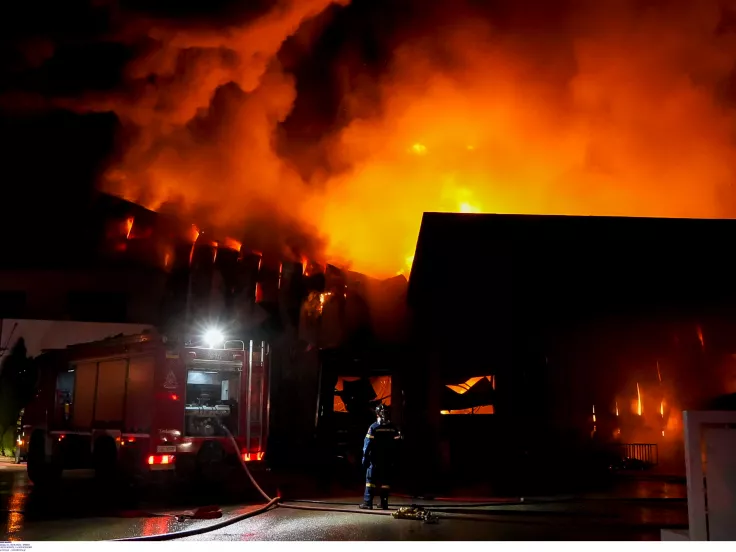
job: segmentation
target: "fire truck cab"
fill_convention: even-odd
[[[238,462],[238,455],[246,462],[263,462],[266,450],[269,398],[269,346],[263,341],[235,340],[206,344],[194,342],[176,343],[159,334],[145,333],[72,346],[51,353],[42,372],[38,395],[26,409],[24,418],[25,434],[30,437],[27,459],[29,476],[36,485],[48,484],[58,478],[65,469],[94,469],[98,477],[146,476],[154,472],[168,472],[186,476],[216,472],[227,462]]]

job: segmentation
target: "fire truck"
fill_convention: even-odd
[[[121,336],[47,352],[42,357],[39,393],[25,410],[23,423],[26,436],[30,436],[27,457],[29,478],[38,486],[56,481],[65,469],[93,469],[99,478],[147,477],[154,472],[166,472],[176,476],[209,475],[219,473],[224,464],[239,462],[239,455],[245,462],[262,463],[266,452],[269,406],[269,346],[265,341],[223,339],[217,332],[210,332],[202,339],[178,343],[154,331],[137,335]]]

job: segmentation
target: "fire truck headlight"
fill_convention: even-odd
[[[222,332],[216,329],[210,329],[204,334],[204,339],[210,348],[214,348],[224,342],[224,338]]]

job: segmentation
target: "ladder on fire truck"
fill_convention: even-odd
[[[248,344],[246,384],[248,401],[246,423],[246,446],[249,454],[256,454],[263,451],[265,447],[264,438],[265,429],[264,418],[264,401],[267,400],[264,383],[265,373],[265,358],[268,353],[266,342],[262,341],[260,343],[250,340]]]

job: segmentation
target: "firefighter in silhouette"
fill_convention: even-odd
[[[388,500],[390,489],[390,484],[395,466],[395,461],[401,436],[400,431],[389,421],[389,409],[383,405],[379,405],[376,409],[377,421],[370,426],[364,440],[363,455],[363,467],[366,471],[366,485],[363,502],[359,507],[363,509],[373,509],[373,497],[379,493],[381,509],[388,509]]]

